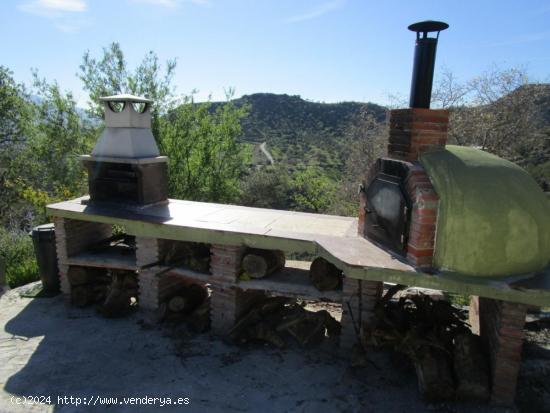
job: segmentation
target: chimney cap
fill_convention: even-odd
[[[420,33],[439,32],[444,30],[448,28],[449,26],[446,22],[427,20],[425,21],[419,22],[409,25],[408,29],[415,32]]]
[[[151,99],[146,98],[128,94],[119,94],[117,95],[108,96],[100,97],[99,99],[100,101],[109,102],[124,102],[145,103],[153,103],[153,100]]]

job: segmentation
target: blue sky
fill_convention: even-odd
[[[440,35],[437,67],[447,66],[460,79],[469,79],[496,64],[501,67],[525,66],[532,78],[544,81],[550,80],[550,1],[518,0],[437,0],[377,0],[97,0],[5,0],[0,3],[0,35],[3,40],[0,50],[0,64],[10,67],[18,81],[30,82],[30,68],[37,68],[43,77],[57,80],[63,88],[72,90],[82,106],[87,100],[76,74],[84,52],[89,49],[93,55],[99,55],[102,47],[113,41],[120,42],[130,66],[137,64],[148,50],[154,50],[162,61],[177,57],[178,64],[174,80],[178,92],[185,93],[197,88],[199,100],[211,94],[214,99],[222,99],[226,87],[234,87],[237,95],[264,92],[296,94],[310,100],[332,102],[351,100],[386,103],[390,94],[408,95],[415,35],[406,29],[408,24],[421,20],[431,19],[447,21],[451,27]]]

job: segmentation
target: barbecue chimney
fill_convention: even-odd
[[[129,95],[117,95],[99,98],[105,105],[105,120],[106,126],[96,144],[91,155],[82,155],[81,159],[88,172],[90,202],[114,202],[119,205],[136,206],[141,207],[167,201],[167,156],[159,156],[159,150],[151,131],[151,120],[150,107],[153,102],[146,98]]]
[[[436,52],[439,33],[449,27],[447,23],[435,21],[424,21],[409,25],[408,30],[416,32],[416,40],[412,79],[409,106],[412,108],[423,108],[430,109],[430,104],[433,80]],[[428,33],[437,32],[436,37],[428,37]]]

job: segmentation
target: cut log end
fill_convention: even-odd
[[[335,266],[323,258],[319,257],[312,262],[309,273],[311,283],[320,291],[326,291],[335,290],[340,287],[342,278],[342,272]]]
[[[169,310],[175,313],[183,312],[185,308],[186,304],[186,302],[185,297],[181,296],[178,295],[173,297],[169,300],[168,305]]]
[[[241,264],[244,273],[245,273],[250,277],[256,279],[263,278],[283,268],[285,264],[285,257],[283,251],[273,250],[250,249],[243,257]]]

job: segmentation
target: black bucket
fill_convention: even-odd
[[[55,233],[54,223],[46,224],[35,227],[30,234],[32,238],[40,276],[43,286],[43,290],[47,293],[55,293],[59,292],[60,288],[59,274],[57,261]]]

